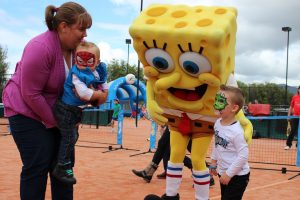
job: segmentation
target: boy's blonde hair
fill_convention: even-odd
[[[100,58],[100,50],[99,48],[95,43],[86,41],[82,41],[77,47],[76,50],[81,49],[94,49],[95,55],[98,61]]]
[[[241,89],[236,87],[231,86],[221,85],[220,88],[223,91],[225,91],[229,93],[229,98],[230,102],[239,106],[239,108],[236,113],[237,113],[241,110],[244,105],[244,100],[245,102],[244,95]]]

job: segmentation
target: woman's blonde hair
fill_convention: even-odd
[[[57,31],[58,26],[61,22],[65,22],[69,25],[77,24],[75,23],[79,22],[80,27],[86,29],[86,28],[90,28],[92,24],[92,19],[90,15],[86,10],[86,9],[79,4],[74,2],[67,2],[58,7],[57,9],[55,6],[51,5],[47,6],[45,12],[45,18],[46,24],[49,30],[52,31]]]

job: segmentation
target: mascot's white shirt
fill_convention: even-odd
[[[211,159],[217,160],[218,172],[221,176],[225,172],[230,177],[237,175],[244,175],[249,174],[250,170],[248,162],[249,149],[244,137],[244,133],[243,129],[238,121],[230,125],[226,126],[221,125],[220,120],[222,119],[218,119],[215,123],[214,127],[215,135],[215,145],[212,154]]]

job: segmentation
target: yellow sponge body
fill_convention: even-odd
[[[147,93],[149,101],[155,101],[161,107],[179,110],[184,112],[188,112],[213,116],[214,114],[213,104],[215,95],[219,88],[220,84],[225,84],[234,71],[235,51],[236,34],[237,28],[236,22],[237,12],[235,8],[230,7],[210,6],[211,7],[200,6],[172,5],[154,4],[146,9],[134,20],[129,29],[130,34],[133,39],[133,45],[144,68],[144,73],[148,78],[148,82]],[[180,56],[188,52],[193,52],[193,54],[187,56],[188,58],[198,54],[209,64],[208,70],[202,72],[195,75],[187,72],[182,66],[181,60],[185,58]],[[190,90],[195,90],[197,87],[206,84],[207,88],[204,95],[199,99],[188,100],[179,98],[170,92],[170,88],[174,88]],[[157,50],[157,57],[164,53],[168,54],[170,69],[166,70],[161,70],[148,61],[146,55],[150,48]],[[198,56],[193,59],[197,62]],[[153,52],[148,55],[153,55]]]

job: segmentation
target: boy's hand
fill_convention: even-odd
[[[210,169],[210,175],[213,176],[217,176],[217,170],[215,169]]]
[[[229,181],[230,183],[231,177],[229,177],[226,173],[226,172],[222,174],[219,180],[220,180],[220,183],[224,185],[228,185]]]
[[[217,173],[218,175],[216,168],[217,170],[217,166],[215,165],[210,165],[209,167],[209,171],[211,176],[217,176]]]
[[[97,90],[99,91],[94,91],[94,92],[90,100],[90,103],[94,106],[99,106],[101,104],[105,103],[108,95],[108,90]]]

